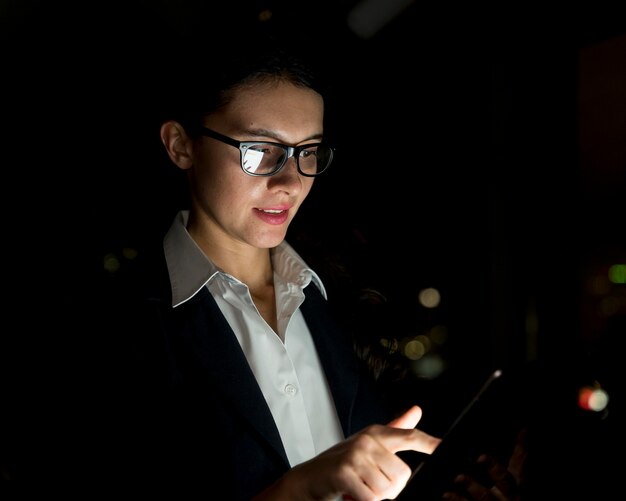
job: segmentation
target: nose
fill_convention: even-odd
[[[296,157],[292,156],[287,159],[285,164],[279,172],[268,178],[270,188],[271,187],[278,187],[292,194],[298,193],[302,188],[303,176],[300,175],[297,168]]]

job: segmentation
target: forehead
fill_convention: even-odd
[[[307,87],[299,86],[284,80],[274,80],[251,83],[240,86],[233,90],[231,98],[225,108],[233,112],[253,113],[258,112],[280,112],[285,113],[302,111],[322,113],[324,106],[322,96],[315,91]]]
[[[323,120],[324,102],[321,95],[308,87],[300,86],[284,80],[265,80],[246,84],[233,89],[229,102],[221,111],[227,114],[249,120],[264,117],[271,119],[288,119],[292,117],[298,117],[302,120]]]

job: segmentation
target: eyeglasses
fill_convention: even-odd
[[[331,164],[334,154],[334,148],[321,143],[306,144],[295,147],[273,142],[259,141],[238,141],[214,131],[205,127],[199,127],[199,133],[240,149],[240,164],[243,171],[247,174],[253,176],[271,176],[279,172],[284,166],[289,158],[295,157],[298,172],[303,176],[314,177],[325,171]]]

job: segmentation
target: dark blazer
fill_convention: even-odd
[[[110,441],[118,456],[117,479],[141,491],[170,492],[180,498],[226,499],[241,500],[248,499],[272,483],[289,469],[286,454],[273,418],[236,337],[208,290],[204,287],[193,299],[172,309],[169,281],[164,258],[161,254],[139,274],[141,294],[131,295],[113,328],[125,355],[117,364],[115,380],[119,386],[111,395],[114,435]],[[312,283],[304,289],[306,298],[301,309],[311,332],[334,399],[345,437],[370,424],[387,422],[391,417],[368,372],[354,354],[351,339],[332,317],[328,303]]]

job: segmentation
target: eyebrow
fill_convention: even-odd
[[[274,131],[267,129],[258,128],[256,129],[242,129],[241,133],[245,135],[249,135],[253,137],[267,137],[272,138],[278,142],[288,145],[290,144],[282,137]],[[299,141],[299,144],[310,141],[317,141],[321,142],[323,138],[323,133],[318,133],[310,136]]]

